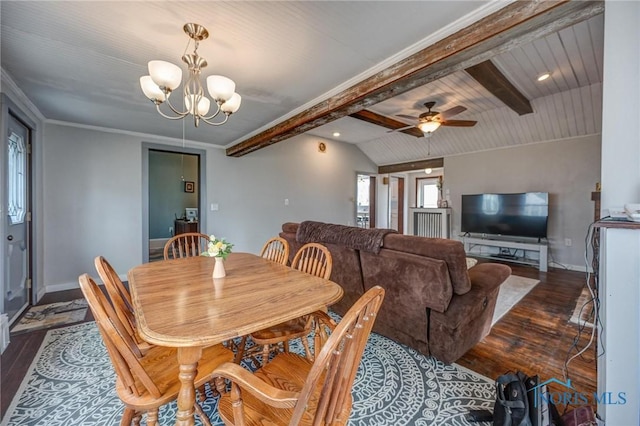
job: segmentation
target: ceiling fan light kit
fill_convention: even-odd
[[[207,89],[216,106],[215,111],[208,116],[211,105],[210,99],[205,96],[203,86],[200,79],[202,69],[207,66],[207,61],[198,55],[197,51],[199,42],[207,38],[209,34],[205,27],[192,23],[186,23],[183,28],[184,32],[190,37],[185,53],[190,43],[194,41],[194,48],[192,53],[186,53],[182,56],[182,60],[188,67],[188,77],[184,85],[183,102],[184,109],[180,110],[173,105],[170,100],[171,93],[178,88],[182,80],[182,69],[176,65],[165,61],[153,60],[148,63],[149,75],[140,77],[140,83],[143,93],[154,103],[159,114],[165,118],[175,120],[184,118],[191,114],[194,119],[194,124],[197,128],[201,120],[210,125],[217,126],[226,123],[230,115],[239,110],[241,103],[241,96],[235,92],[236,86],[234,81],[227,77],[219,75],[212,75],[206,78]],[[225,114],[224,119],[217,122],[211,121],[221,113]],[[160,109],[163,104],[167,105],[170,110],[169,115]]]
[[[428,134],[432,133],[440,127],[441,123],[438,121],[427,121],[419,124],[418,123],[418,128],[425,133]]]
[[[395,131],[399,131],[415,126],[423,132],[425,137],[428,137],[441,126],[464,127],[473,127],[478,121],[468,120],[450,120],[449,117],[453,116],[465,111],[468,108],[461,106],[455,106],[443,112],[433,111],[432,110],[436,103],[432,101],[430,102],[425,102],[424,105],[428,110],[427,112],[423,113],[416,117],[400,114],[397,116],[407,119],[417,120],[417,124],[393,130]]]

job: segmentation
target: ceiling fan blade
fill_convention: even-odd
[[[469,120],[447,120],[441,122],[442,127],[443,126],[462,127],[471,127],[476,125],[477,121]]]
[[[396,114],[397,117],[399,117],[411,120],[418,120],[418,117],[416,117],[404,114]]]
[[[388,130],[387,133],[396,132],[406,130],[415,127],[415,125],[409,125],[404,127],[391,130]]]
[[[446,118],[451,117],[467,110],[467,108],[462,106],[457,106],[440,113],[445,120]]]

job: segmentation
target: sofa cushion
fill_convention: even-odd
[[[446,310],[452,298],[452,288],[446,264],[444,261],[383,248],[378,255],[366,252],[360,252],[361,264],[365,291],[377,285],[385,288],[385,302],[380,312],[387,311],[396,312],[396,320],[402,322],[412,311],[420,311],[423,315],[427,307],[441,312]]]
[[[455,240],[436,238],[429,238],[416,236],[395,234],[387,234],[384,239],[383,248],[424,256],[445,261],[448,269],[454,294],[462,295],[468,292],[471,288],[471,284],[466,265],[466,255],[462,242]]]

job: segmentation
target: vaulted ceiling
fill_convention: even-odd
[[[494,57],[490,59],[504,75],[531,103],[534,113],[518,115],[473,78],[467,71],[459,71],[368,108],[381,115],[393,117],[399,114],[417,116],[426,111],[423,102],[436,101],[435,110],[445,111],[456,106],[463,106],[468,109],[452,118],[478,121],[474,127],[441,127],[428,138],[418,138],[399,132],[389,133],[387,129],[350,117],[346,117],[310,131],[310,133],[331,139],[334,131],[340,132],[340,139],[354,143],[377,164],[385,164],[452,155],[543,141],[550,141],[600,133],[602,110],[603,16],[600,15]],[[548,71],[551,77],[539,83],[536,77]],[[410,120],[396,118],[411,125]]]
[[[184,138],[228,148],[325,99],[508,4],[504,2],[452,1],[406,2],[402,1],[286,2],[87,2],[49,1],[45,2],[0,2],[2,69],[46,120],[130,131],[173,138]],[[354,143],[376,163],[380,165],[599,133],[601,116],[603,29],[602,14],[489,57],[503,75],[530,101],[534,113],[518,115],[462,69],[366,108],[371,111],[413,125],[397,114],[416,116],[425,111],[423,102],[436,101],[435,110],[442,111],[460,105],[468,108],[454,118],[479,122],[473,127],[441,127],[429,138],[418,138],[347,116],[307,131],[314,136]],[[210,63],[203,74],[224,74],[235,80],[243,101],[240,109],[224,126],[214,127],[202,124],[196,129],[191,121],[172,121],[161,118],[139,89],[138,78],[145,74],[148,60],[161,59],[178,64],[188,40],[181,27],[188,22],[197,22],[208,28],[211,37],[200,43],[199,53]],[[534,79],[545,70],[552,76],[541,84]],[[335,131],[342,133],[338,139],[332,136]]]

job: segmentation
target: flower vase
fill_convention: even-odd
[[[226,273],[224,265],[224,259],[221,257],[215,257],[215,262],[212,276],[214,279],[218,278],[222,278],[226,276]]]

